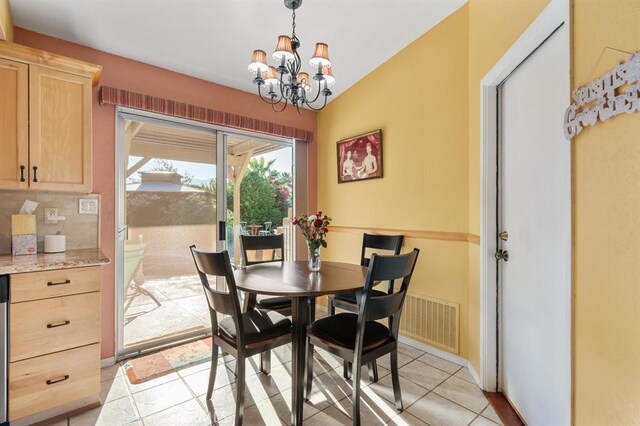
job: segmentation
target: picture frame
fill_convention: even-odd
[[[336,149],[337,155],[337,178],[339,184],[344,183],[383,178],[383,162],[382,133],[381,129],[370,132],[340,140],[337,143]]]

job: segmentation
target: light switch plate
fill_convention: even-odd
[[[79,198],[79,214],[94,214],[94,215],[98,214],[98,198]]]

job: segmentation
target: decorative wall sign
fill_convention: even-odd
[[[352,182],[354,181],[378,178],[382,178],[382,137],[381,130],[377,130],[372,132],[342,140],[337,143],[337,151],[338,183]]]
[[[585,86],[579,88],[574,91],[572,96],[575,102],[570,105],[565,113],[564,132],[567,139],[571,139],[582,131],[584,127],[595,125],[598,120],[605,121],[614,116],[624,113],[630,113],[640,110],[640,52],[635,52],[626,62],[616,65],[613,70]],[[594,103],[591,107],[585,105]]]

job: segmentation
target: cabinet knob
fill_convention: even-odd
[[[33,182],[38,182],[37,175],[37,171],[38,167],[37,166],[33,166]]]

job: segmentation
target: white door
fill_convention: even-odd
[[[566,40],[565,28],[561,27],[532,54],[501,84],[499,92],[498,229],[508,233],[507,241],[499,240],[499,247],[509,253],[508,261],[499,261],[498,282],[501,299],[501,369],[499,375],[504,393],[528,425],[570,425],[571,407],[571,215],[570,144],[563,137],[563,116],[569,97],[569,52]]]

